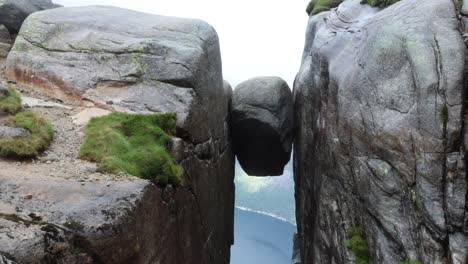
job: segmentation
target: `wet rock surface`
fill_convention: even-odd
[[[310,17],[301,68],[297,76],[294,91],[295,115],[295,168],[297,221],[299,234],[302,263],[356,263],[356,256],[346,245],[349,228],[360,227],[368,244],[369,256],[373,263],[399,263],[407,259],[430,263],[465,263],[467,256],[466,196],[467,190],[465,158],[464,95],[465,44],[460,33],[458,15],[454,3],[449,0],[403,0],[383,10],[360,4],[360,0],[347,0],[336,9]]]
[[[293,114],[292,97],[291,91],[285,81],[278,77],[256,77],[242,83],[237,86],[233,93],[231,115],[231,126],[233,138],[234,151],[242,167],[246,173],[252,176],[273,176],[282,175],[284,167],[290,159],[292,144]]]
[[[233,241],[234,185],[234,159],[229,135],[228,110],[232,90],[223,84],[218,38],[215,31],[203,21],[156,16],[110,7],[85,7],[81,8],[61,8],[33,14],[26,20],[8,60],[7,73],[27,98],[25,102],[28,111],[38,111],[49,117],[53,122],[56,133],[50,149],[38,160],[18,162],[0,160],[0,253],[6,253],[14,262],[23,263],[118,263],[229,263],[230,247]],[[83,128],[89,116],[107,111],[121,111],[136,113],[145,113],[171,111],[176,112],[178,121],[174,152],[184,171],[184,182],[182,186],[161,188],[149,182],[126,175],[108,175],[97,172],[95,164],[78,160],[78,151],[83,138]]]

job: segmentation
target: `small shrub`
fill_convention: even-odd
[[[360,3],[363,4],[368,4],[372,6],[373,7],[384,7],[389,6],[401,0],[364,0]]]
[[[412,261],[408,259],[404,260],[406,261],[400,262],[400,264],[422,264],[422,262],[418,261],[420,260]]]
[[[22,108],[21,103],[21,98],[17,91],[10,86],[8,88],[8,95],[2,98],[0,98],[0,110],[11,114],[15,114],[19,112]]]
[[[355,254],[357,263],[360,264],[368,264],[370,259],[369,252],[368,244],[367,242],[363,237],[362,233],[362,229],[359,227],[351,227],[348,231],[348,235],[349,239],[346,241],[346,245],[348,249],[349,249]]]
[[[317,14],[321,12],[330,10],[332,8],[336,7],[344,1],[345,0],[311,0],[308,5],[306,9],[307,14],[309,15],[313,15]]]
[[[14,127],[23,128],[31,132],[31,135],[25,137],[13,138],[0,138],[0,156],[7,158],[32,158],[38,156],[43,151],[48,148],[52,141],[54,132],[50,121],[46,117],[41,114],[32,112],[21,112],[7,119],[6,124],[9,126]]]
[[[120,113],[113,113],[106,116],[92,119],[85,129],[85,138],[80,150],[80,158],[99,163],[99,170],[103,172],[116,173],[125,173],[145,179],[151,180],[163,185],[168,184],[178,185],[182,183],[182,168],[178,166],[176,162],[169,153],[172,144],[172,140],[168,134],[175,133],[176,115],[174,113],[139,115]]]

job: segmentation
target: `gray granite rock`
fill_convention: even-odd
[[[282,175],[284,167],[290,159],[292,146],[293,112],[292,99],[292,94],[290,89],[285,81],[278,77],[256,77],[239,84],[234,91],[232,100],[231,119],[231,127],[233,138],[234,151],[244,171],[251,176],[275,176]]]
[[[14,138],[25,137],[31,135],[31,134],[28,130],[21,128],[10,127],[4,126],[0,126],[0,138]]]
[[[0,264],[14,264],[16,263],[12,261],[2,254],[0,254]]]
[[[51,0],[2,0],[0,3],[0,23],[6,26],[11,33],[18,33],[24,20],[31,14],[39,11],[54,8],[56,7]]]
[[[461,14],[467,16],[468,16],[468,1],[464,0],[462,0],[463,4],[462,2]]]
[[[363,231],[363,239],[368,240],[371,263],[398,264],[407,258],[425,263],[466,263],[466,204],[467,182],[465,172],[465,132],[463,116],[464,92],[465,45],[460,33],[458,16],[452,0],[403,0],[383,10],[360,4],[360,0],[346,0],[335,10],[310,17],[301,67],[296,79],[294,90],[295,116],[295,171],[297,220],[303,263],[355,263],[357,257],[346,246],[347,230],[358,225]]]
[[[0,24],[0,41],[1,43],[5,43],[12,44],[12,41],[11,36],[8,30],[4,25]]]
[[[92,101],[97,105],[111,109],[138,112],[176,112],[178,116],[178,129],[184,132],[196,142],[204,142],[210,138],[209,130],[218,131],[222,124],[217,117],[204,121],[205,115],[215,115],[221,110],[217,102],[223,95],[221,65],[218,40],[215,30],[204,21],[146,14],[114,7],[98,6],[89,7],[72,7],[53,9],[33,14],[25,22],[8,58],[6,74],[11,79],[43,90],[62,100],[78,103],[82,100]],[[201,123],[210,126],[200,127]],[[112,106],[105,103],[112,101]]]
[[[0,199],[0,208],[20,206],[21,212],[14,210],[10,214],[30,222],[29,213],[43,213],[40,224],[25,225],[23,221],[15,222],[0,216],[4,229],[0,231],[0,252],[8,252],[20,263],[35,263],[33,259],[45,259],[60,263],[158,263],[229,263],[230,247],[233,241],[234,187],[234,160],[229,133],[228,113],[232,89],[223,85],[218,37],[214,29],[203,21],[146,14],[113,7],[94,6],[92,7],[58,8],[32,14],[25,21],[7,61],[7,73],[10,79],[53,98],[80,104],[84,101],[105,109],[138,113],[177,112],[177,140],[174,151],[184,170],[184,185],[178,188],[160,188],[145,181],[126,179],[116,182],[76,182],[61,179],[63,175],[51,176],[37,175],[41,180],[25,180],[21,177],[8,177],[0,172],[1,188],[5,186],[5,198]],[[26,190],[37,190],[30,202],[20,199]],[[71,227],[67,227],[66,220],[70,219]],[[80,242],[77,250],[76,237]],[[8,236],[4,230],[10,230]],[[59,248],[65,248],[61,254]]]
[[[3,98],[9,95],[10,94],[8,89],[5,86],[1,85],[0,86],[0,98]]]
[[[4,25],[0,24],[0,58],[6,58],[11,48],[12,40],[10,34],[8,30]]]

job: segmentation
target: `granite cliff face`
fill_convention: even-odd
[[[361,229],[360,239],[368,243],[368,258],[374,263],[399,263],[407,259],[427,263],[467,263],[468,249],[466,202],[467,189],[465,157],[465,92],[464,79],[466,46],[460,33],[462,26],[455,3],[450,0],[403,0],[385,9],[380,9],[361,4],[359,0],[346,0],[336,9],[310,16],[302,63],[294,88],[295,126],[295,146],[294,169],[295,173],[298,235],[302,263],[356,263],[360,259],[349,246],[350,230]]]
[[[62,131],[58,130],[51,152],[55,151],[55,144],[70,144],[64,159],[58,161],[14,163],[0,160],[0,262],[9,260],[18,263],[229,263],[230,247],[233,241],[234,185],[234,160],[229,133],[228,109],[232,91],[229,85],[223,83],[218,38],[213,28],[202,21],[150,15],[118,8],[97,6],[78,8],[61,8],[35,13],[26,19],[8,56],[6,73],[9,81],[13,81],[26,92],[65,102],[68,106],[64,110],[36,107],[35,111],[42,111],[52,119],[57,118],[70,125]],[[109,181],[102,175],[91,172],[84,176],[85,181],[62,171],[77,159],[73,137],[79,135],[82,127],[72,124],[68,118],[76,112],[90,107],[135,113],[177,112],[177,130],[174,147],[175,157],[184,170],[184,182],[183,186],[161,188],[148,181],[120,176],[105,176],[116,179]],[[50,167],[58,169],[52,175]]]

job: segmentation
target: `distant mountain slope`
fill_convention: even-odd
[[[238,162],[236,162],[236,174],[235,178],[236,192],[236,206],[248,208],[257,211],[259,211],[274,215],[285,219],[290,222],[295,224],[295,211],[294,188],[294,183],[292,161],[285,167],[283,176],[269,177],[250,177],[244,172]]]
[[[231,264],[267,263],[270,264],[282,264],[291,263],[293,235],[296,229],[294,225],[276,218],[265,215],[236,208],[235,213],[235,243],[231,251]]]

